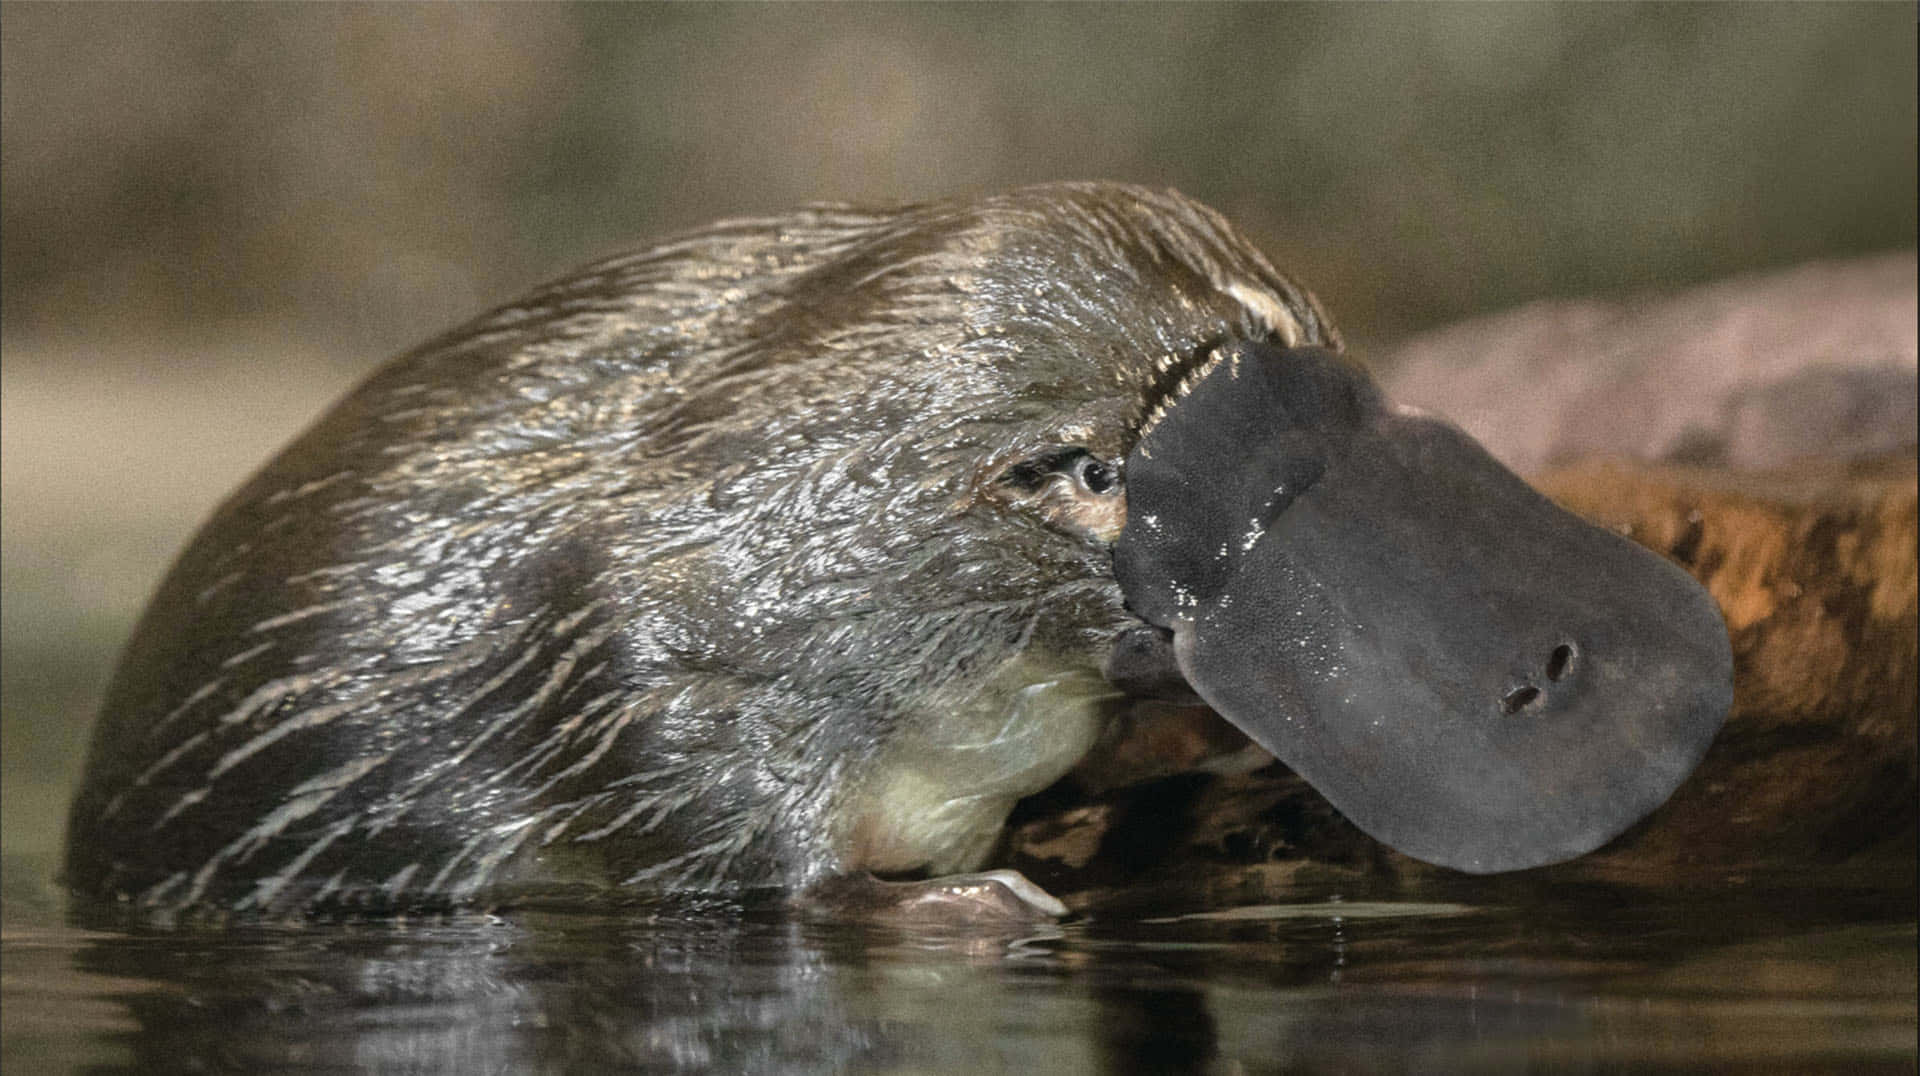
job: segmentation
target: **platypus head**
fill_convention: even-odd
[[[1319,306],[1209,210],[1171,193],[1075,184],[910,211],[872,226],[792,285],[745,334],[738,372],[689,373],[692,433],[727,449],[681,457],[714,459],[710,500],[740,513],[719,542],[738,544],[735,573],[704,571],[720,613],[705,629],[718,657],[811,676],[875,714],[949,723],[948,738],[1024,752],[1005,703],[1008,673],[1056,688],[1076,661],[1125,690],[1187,690],[1303,776],[1364,831],[1410,856],[1469,871],[1501,871],[1560,861],[1594,849],[1664,802],[1702,756],[1731,703],[1728,634],[1709,595],[1672,564],[1553,506],[1447,422],[1395,408],[1351,359]],[[979,796],[1008,762],[978,763],[966,756],[898,753],[886,763]],[[759,612],[768,630],[750,646],[726,625],[735,608]],[[888,798],[893,814],[947,811],[951,787],[926,800]]]
[[[1189,691],[1305,778],[1363,831],[1411,857],[1475,873],[1555,863],[1595,849],[1662,804],[1699,761],[1731,705],[1731,656],[1725,624],[1706,591],[1662,557],[1555,507],[1448,422],[1394,406],[1347,355],[1312,299],[1277,275],[1206,211],[1169,199],[1155,206],[1162,228],[1140,228],[1104,259],[1086,258],[1086,279],[1037,278],[1034,289],[1099,288],[1115,309],[1058,318],[1079,332],[1068,344],[1094,370],[1083,383],[1138,393],[1124,423],[1100,406],[1127,394],[1108,391],[1063,423],[1056,417],[1026,427],[1050,431],[993,479],[1066,541],[1092,548],[1118,585],[1130,623],[1111,632],[1105,670],[1111,682],[1144,694]],[[1028,343],[1029,356],[1060,343]],[[1014,398],[1044,395],[1039,383]]]

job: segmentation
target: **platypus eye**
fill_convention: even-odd
[[[1000,481],[1024,492],[1037,492],[1053,479],[1064,477],[1072,483],[1078,492],[1101,496],[1119,493],[1120,475],[1117,465],[1096,456],[1083,447],[1071,446],[1051,450],[1012,465],[1001,476]]]
[[[1102,542],[1114,542],[1125,522],[1125,497],[1122,473],[1116,462],[1102,459],[1083,447],[1073,446],[1049,450],[1011,465],[999,476],[998,483],[1011,494],[1011,500],[1041,514],[1053,526],[1068,533]]]
[[[1071,472],[1082,488],[1091,494],[1104,495],[1113,491],[1118,484],[1118,476],[1113,466],[1089,454],[1082,454],[1073,461]]]

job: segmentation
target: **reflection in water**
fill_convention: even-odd
[[[1914,943],[1911,891],[1711,893],[1697,899],[1622,890],[1527,892],[1472,879],[1448,892],[1361,900],[1321,891],[1222,914],[1100,914],[1023,936],[920,934],[798,919],[777,908],[707,902],[622,909],[549,907],[421,921],[345,922],[221,931],[91,931],[10,917],[5,937],[7,1069],[254,1070],[279,1066],[461,1072],[602,1071],[613,1067],[731,1072],[855,1071],[1419,1071],[1765,1065],[1912,1068]]]
[[[999,1066],[1038,1045],[1070,1064],[1092,1025],[1083,1012],[1067,1029],[1032,1026],[1033,970],[1058,961],[1036,939],[908,936],[803,923],[773,909],[707,904],[634,910],[621,915],[547,910],[409,923],[335,924],[211,934],[97,935],[76,952],[74,967],[107,980],[148,985],[121,997],[140,1027],[129,1040],[134,1068],[177,1067],[188,1057],[210,1067],[251,1069],[282,1065],[530,1072],[629,1066],[724,1071],[770,1071],[917,1066],[952,1072]]]

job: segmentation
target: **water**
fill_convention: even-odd
[[[1373,1072],[1658,1070],[1912,1072],[1915,1065],[1915,923],[1910,887],[1835,889],[1809,877],[1669,892],[1467,878],[1413,893],[1318,884],[1217,908],[1156,893],[1134,894],[1058,925],[1005,934],[908,932],[796,918],[776,908],[701,901],[615,909],[557,906],[422,920],[340,922],[224,930],[85,929],[36,878],[45,871],[13,861],[4,909],[4,1064],[7,1072],[260,1070],[280,1067],[475,1073],[604,1071],[617,1068],[735,1072]]]

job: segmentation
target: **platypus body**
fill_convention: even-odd
[[[1314,301],[1209,210],[1171,192],[1071,183],[887,212],[827,208],[717,225],[586,269],[393,360],[218,508],[158,589],[112,684],[70,824],[67,882],[147,908],[281,914],[338,901],[385,907],[461,903],[557,881],[626,890],[804,888],[864,873],[943,875],[977,868],[1015,801],[1059,779],[1138,694],[1188,690],[1296,769],[1362,828],[1407,853],[1472,872],[1518,868],[1583,854],[1658,806],[1697,762],[1731,702],[1731,658],[1719,611],[1677,567],[1551,506],[1446,423],[1385,402]]]

